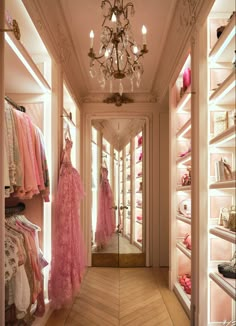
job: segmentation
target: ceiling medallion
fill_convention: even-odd
[[[115,79],[119,80],[119,92],[121,96],[123,92],[123,87],[122,80],[125,78],[129,78],[131,85],[131,91],[133,91],[135,82],[137,89],[140,85],[141,77],[144,71],[141,60],[148,51],[147,48],[146,36],[147,30],[145,26],[142,27],[142,46],[137,44],[133,37],[131,25],[129,19],[129,15],[133,16],[135,12],[133,3],[129,2],[124,5],[123,0],[113,0],[113,4],[108,0],[102,0],[101,6],[104,19],[102,25],[102,30],[100,38],[100,48],[97,55],[93,50],[94,40],[94,34],[93,29],[90,33],[90,49],[88,55],[91,58],[89,72],[92,78],[96,77],[100,86],[104,89],[106,85],[106,81],[109,81],[110,87],[110,92],[112,92],[112,83]]]
[[[133,103],[134,101],[123,94],[124,95],[120,95],[119,93],[115,93],[110,97],[109,97],[102,101],[105,103],[109,103],[107,104],[113,103],[117,106],[119,107],[120,106],[124,103],[126,104],[127,103]]]

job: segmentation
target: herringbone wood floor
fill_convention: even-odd
[[[58,311],[54,311],[47,323],[46,326],[114,326],[118,325],[127,326],[168,326],[172,325],[177,326],[189,326],[190,322],[173,292],[168,289],[167,282],[168,269],[136,268],[89,268],[83,281],[79,295],[75,300],[71,308]]]

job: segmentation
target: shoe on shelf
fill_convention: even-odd
[[[187,249],[191,250],[191,236],[187,233],[183,241],[183,242],[186,246]]]
[[[227,266],[233,265],[236,264],[236,251],[235,251],[233,256],[230,261],[226,262],[225,262],[218,264],[218,269],[219,273],[222,273],[224,268]]]
[[[224,277],[232,279],[236,279],[236,263],[233,265],[226,266],[225,269],[224,267],[222,273]]]
[[[184,157],[185,156],[189,153],[191,152],[191,148],[188,148],[188,150],[179,154],[178,156],[180,157]]]

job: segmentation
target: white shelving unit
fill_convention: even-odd
[[[143,201],[143,146],[143,132],[139,132],[133,139],[134,143],[134,151],[133,156],[134,160],[133,169],[134,173],[133,177],[134,185],[134,213],[133,218],[134,236],[134,240],[133,238],[134,243],[138,248],[142,250],[143,240],[143,207],[142,209]]]
[[[120,180],[124,180],[123,184],[121,185],[121,189],[123,186],[123,195],[121,203],[124,208],[121,210],[121,214],[123,222],[123,230],[122,235],[128,239],[130,243],[135,246],[142,251],[143,247],[143,236],[144,232],[143,213],[143,149],[142,138],[143,136],[142,131],[132,138],[120,153],[120,156],[125,157],[122,163],[124,168],[120,169],[121,177],[120,175]]]
[[[191,133],[192,129],[191,112],[191,77],[187,88],[183,80],[185,72],[190,70],[189,78],[191,75],[191,55],[188,54],[177,74],[175,81],[170,89],[170,101],[171,105],[170,124],[170,155],[171,159],[170,178],[171,182],[170,191],[170,207],[171,241],[170,284],[186,311],[189,317],[191,313],[191,295],[185,287],[179,283],[180,278],[186,274],[191,275],[191,262],[192,254],[191,250],[187,248],[183,241],[187,233],[191,236],[192,223],[191,214],[187,216],[182,213],[182,204],[185,200],[191,206],[192,187],[191,186],[191,162],[192,158],[191,147]]]
[[[208,155],[209,169],[208,188],[209,204],[208,223],[209,227],[208,236],[208,318],[207,325],[222,325],[225,321],[229,322],[235,320],[236,280],[225,277],[218,270],[218,264],[231,259],[236,249],[236,232],[219,224],[219,217],[221,209],[235,205],[235,174],[231,175],[230,179],[224,175],[219,179],[215,166],[217,162],[224,158],[231,167],[232,171],[235,171],[235,123],[234,119],[235,109],[235,67],[233,64],[233,58],[235,58],[235,14],[230,18],[232,12],[224,12],[224,17],[218,13],[214,13],[214,7],[208,18],[208,73],[209,77],[208,98],[208,114],[209,118],[208,139]],[[219,38],[217,38],[215,28],[221,26],[223,23],[225,27]],[[216,121],[216,114],[222,114],[223,119],[219,122]]]

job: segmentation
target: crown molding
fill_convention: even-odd
[[[199,26],[199,22],[203,22],[206,18],[209,10],[215,0],[181,0],[177,2],[174,16],[168,35],[168,40],[165,45],[161,57],[160,62],[162,62],[157,71],[152,88],[152,92],[158,92],[160,102],[162,100],[168,90],[170,84],[174,74],[180,63],[183,56],[190,48],[195,36],[193,35]]]
[[[78,103],[82,103],[81,98],[89,91],[85,83],[85,78],[81,78],[83,73],[79,59],[76,54],[72,40],[63,12],[60,1],[58,1],[58,5],[54,7],[54,3],[47,0],[43,0],[39,1],[35,0],[22,0],[38,32],[50,54],[52,59],[61,66],[65,76],[64,79],[69,80],[69,83],[74,92],[74,96],[77,100]],[[76,71],[73,67],[77,67]],[[53,19],[51,19],[53,12]]]

